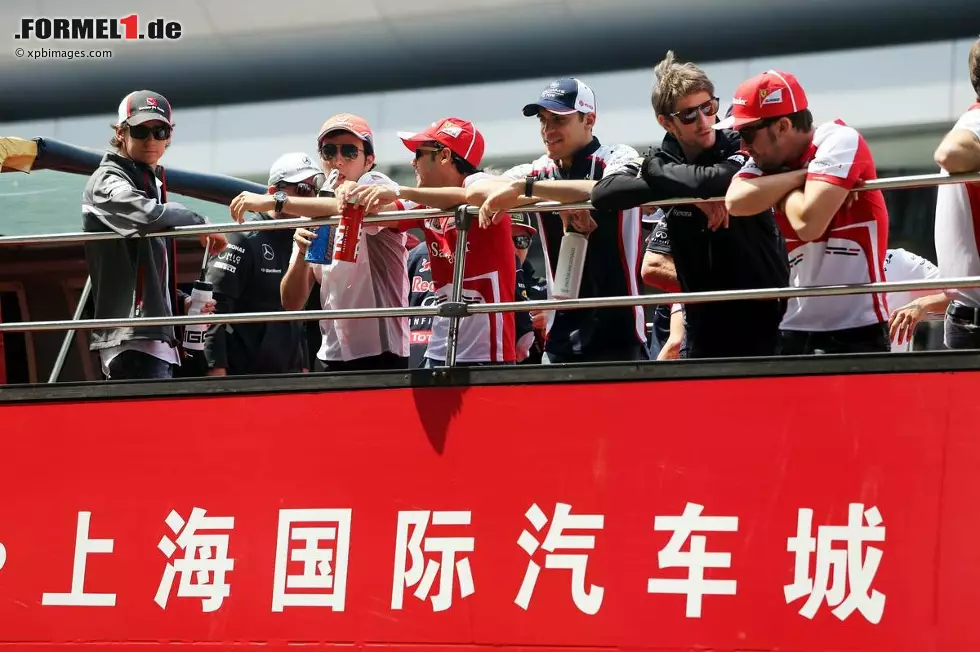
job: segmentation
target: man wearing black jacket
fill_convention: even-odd
[[[191,298],[177,289],[176,242],[172,237],[137,237],[171,230],[175,227],[208,224],[207,218],[176,202],[168,202],[165,170],[158,163],[171,143],[174,126],[171,105],[163,95],[149,90],[128,93],[118,106],[118,117],[110,143],[112,150],[106,153],[86,184],[82,198],[82,227],[85,232],[114,232],[126,238],[86,242],[85,253],[91,279],[95,319],[166,318],[187,312]],[[99,351],[103,372],[109,380],[169,379],[185,357],[181,342],[181,329],[170,326],[139,326],[91,330],[91,349]],[[220,232],[199,238],[216,254],[228,243]],[[205,312],[214,312],[212,303],[205,306]]]
[[[288,267],[293,245],[293,232],[290,228],[229,233],[227,249],[209,262],[207,278],[212,283],[218,314],[281,311],[280,283]],[[243,324],[219,324],[211,327],[205,337],[205,355],[208,366],[208,375],[217,376],[251,374],[307,372],[309,367],[304,326],[302,322],[260,322]],[[271,167],[268,185],[270,195],[282,189],[288,196],[311,197],[316,195],[324,179],[321,170],[307,154],[299,152],[282,155]],[[265,221],[283,217],[274,213],[253,213],[252,221]]]
[[[619,210],[652,201],[679,197],[724,198],[729,184],[745,161],[737,132],[713,129],[719,107],[713,85],[702,70],[690,63],[680,64],[670,51],[655,71],[657,80],[652,99],[658,121],[668,132],[661,145],[617,174],[602,178],[592,191],[591,200],[597,210]],[[771,212],[730,220],[721,202],[701,202],[670,207],[656,228],[654,241],[663,243],[673,258],[681,291],[690,292],[785,287],[788,283],[788,264],[785,246]],[[692,304],[685,306],[689,357],[695,358],[775,355],[785,303],[776,299]]]

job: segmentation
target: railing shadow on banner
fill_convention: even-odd
[[[300,321],[415,316],[442,316],[450,319],[446,367],[456,367],[459,320],[477,314],[539,310],[561,310],[699,303],[718,301],[824,296],[980,287],[980,277],[944,278],[926,281],[888,282],[798,288],[794,287],[683,293],[664,293],[647,295],[483,304],[467,304],[462,299],[467,237],[478,207],[463,205],[451,211],[432,209],[384,212],[363,218],[365,223],[452,217],[459,234],[456,245],[452,293],[450,300],[435,307],[419,307],[243,313],[128,319],[81,319],[80,308],[72,320],[0,323],[0,332],[69,331],[48,382],[56,382],[74,331],[142,325],[173,325]],[[176,228],[170,231],[146,234],[138,237],[198,236],[203,234],[298,228],[339,224],[339,217],[324,218],[301,218]],[[858,187],[854,191],[903,189],[951,184],[980,182],[980,172],[954,175],[940,174],[916,175],[873,180]],[[0,246],[88,242],[124,238],[116,233],[74,233],[0,237]],[[559,212],[592,208],[589,202],[567,203],[544,202],[509,211],[515,213]],[[720,197],[704,199],[687,197],[650,202],[642,206],[666,206],[689,203],[725,201]]]

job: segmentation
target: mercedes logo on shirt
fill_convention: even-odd
[[[272,261],[275,257],[274,252],[271,246],[267,244],[262,244],[262,250],[263,258],[268,261]]]

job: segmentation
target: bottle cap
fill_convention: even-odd
[[[207,292],[213,291],[213,285],[211,282],[207,281],[196,280],[192,289]]]

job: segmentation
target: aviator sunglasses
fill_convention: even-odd
[[[698,114],[701,113],[707,117],[715,116],[719,110],[720,102],[718,97],[714,97],[709,100],[697,106],[684,109],[668,114],[672,117],[677,119],[681,124],[688,125],[693,124],[698,118]]]
[[[128,126],[129,133],[132,138],[139,140],[144,140],[152,134],[154,139],[158,141],[168,140],[171,136],[172,130],[170,126],[150,127],[144,125]]]
[[[323,143],[320,147],[320,154],[324,160],[333,160],[339,153],[345,160],[353,161],[357,159],[362,150],[353,144],[347,144]]]

